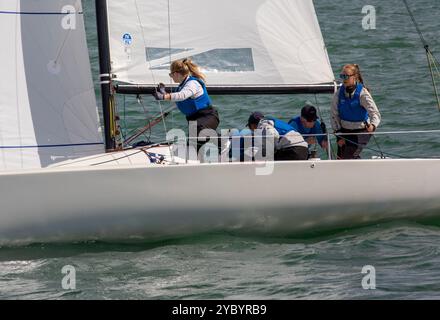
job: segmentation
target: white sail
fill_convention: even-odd
[[[0,50],[0,68],[2,72],[0,91],[0,170],[37,167],[44,167],[59,161],[99,153],[104,151],[87,48],[81,2],[77,0],[9,0],[0,2],[0,37],[2,41],[2,50]]]
[[[314,85],[333,82],[334,78],[312,0],[125,0],[108,0],[108,9],[112,70],[118,81],[126,83],[150,85],[171,82],[168,75],[170,61],[190,57],[203,68],[210,86],[227,86]]]

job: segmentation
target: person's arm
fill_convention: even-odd
[[[341,128],[341,120],[339,114],[338,106],[339,100],[339,93],[341,89],[342,88],[339,88],[333,97],[331,109],[331,125],[334,132],[338,132]],[[341,138],[342,137],[337,137],[337,143],[341,148],[345,143],[345,139]]]
[[[318,120],[317,122],[316,120],[314,128],[312,129],[313,133],[318,134],[318,136],[316,136],[319,144],[323,149],[327,149],[328,145],[327,137],[322,135],[323,133],[322,129],[321,124]]]
[[[191,98],[196,98],[202,95],[203,95],[203,88],[198,81],[192,80],[191,80],[186,83],[182,89],[178,92],[167,94],[165,96],[165,100],[180,101],[182,101]]]
[[[338,107],[339,93],[341,89],[338,89],[336,93],[334,95],[332,100],[331,111],[331,125],[334,132],[335,132],[341,129],[341,119],[340,119]]]
[[[376,104],[375,103],[370,93],[364,88],[361,93],[360,98],[361,105],[367,110],[369,116],[370,122],[370,126],[366,128],[370,132],[375,131],[378,126],[379,126],[381,119],[381,115]]]

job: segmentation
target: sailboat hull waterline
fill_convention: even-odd
[[[172,146],[161,145],[131,148],[130,139],[123,141],[118,126],[115,93],[138,94],[149,92],[160,82],[169,83],[169,62],[190,57],[201,67],[207,78],[208,91],[221,94],[322,93],[337,87],[312,0],[241,0],[238,11],[236,0],[210,1],[203,0],[169,1],[95,0],[96,7],[103,123],[102,129],[97,105],[86,38],[83,6],[80,0],[43,0],[35,1],[9,0],[0,2],[0,34],[4,43],[0,56],[3,80],[0,90],[0,199],[0,246],[41,242],[67,241],[160,239],[198,233],[224,231],[245,234],[287,236],[305,232],[349,227],[395,219],[417,219],[440,216],[440,159],[419,159],[319,160],[276,162],[201,163],[171,156]],[[162,104],[154,106],[164,119]]]
[[[275,162],[272,173],[267,175],[256,175],[257,170],[268,163],[191,164],[158,166],[154,165],[131,165],[66,168],[52,168],[0,173],[0,183],[2,210],[0,217],[0,244],[5,245],[52,241],[118,240],[155,239],[207,232],[230,231],[240,234],[251,234],[284,236],[304,232],[349,227],[380,222],[392,219],[418,219],[440,215],[440,160],[419,159],[403,160],[379,160],[314,161]]]

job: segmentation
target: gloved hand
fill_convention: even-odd
[[[165,95],[155,89],[155,90],[152,95],[154,96],[156,100],[163,100],[165,99]]]
[[[162,94],[165,95],[166,93],[166,86],[162,83],[160,83],[157,88],[156,90]]]

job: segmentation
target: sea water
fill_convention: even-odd
[[[141,240],[128,243],[87,242],[50,244],[40,243],[19,247],[0,247],[0,299],[353,299],[411,299],[440,298],[440,220],[423,221],[397,221],[333,231],[277,238],[227,233],[197,234],[185,237],[154,242]],[[382,114],[382,122],[378,131],[440,130],[440,113],[436,106],[424,49],[401,0],[381,1],[344,0],[340,1],[314,0],[316,10],[334,72],[337,76],[345,63],[356,63],[360,65],[363,75]],[[330,95],[303,95],[293,96],[278,95],[274,96],[213,96],[214,103],[219,109],[222,128],[243,128],[251,111],[260,111],[287,120],[298,114],[303,104],[308,100],[318,105],[323,119],[329,127]],[[383,154],[391,157],[440,156],[439,134],[377,135],[363,155],[367,157]],[[420,26],[435,55],[440,59],[440,31],[438,27],[439,1],[435,0],[408,1]],[[143,102],[145,109],[137,103],[135,97],[118,97],[118,106],[125,133],[145,124],[145,119],[159,112],[157,104],[151,97],[145,96]],[[97,96],[99,101],[97,46],[93,1],[85,0],[84,5],[88,40]],[[365,16],[361,10],[367,5],[374,6],[376,13],[376,29],[365,29],[362,23]],[[176,112],[167,118],[167,128],[186,128],[184,117]],[[164,126],[158,125],[141,138],[157,142],[163,139]],[[349,187],[362,188],[362,183]],[[370,176],[363,179],[376,179]]]

